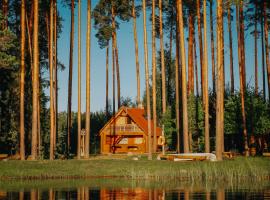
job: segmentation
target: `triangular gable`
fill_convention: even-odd
[[[121,107],[117,113],[113,116],[111,118],[104,126],[99,132],[100,135],[113,121],[117,119],[120,114],[124,111],[135,123],[144,133],[148,135],[148,123],[146,119],[144,117],[144,109],[134,108],[123,107],[125,106]],[[162,135],[162,131],[161,128],[157,127],[156,130],[157,136],[158,136]],[[153,122],[151,119],[151,130],[153,130]]]
[[[122,112],[123,110],[124,112],[125,107],[121,107],[115,115],[111,117],[111,118],[103,127],[99,132],[99,136],[103,131],[104,130],[105,130],[109,124],[110,125],[116,118],[117,120],[117,118]]]

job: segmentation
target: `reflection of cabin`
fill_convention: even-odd
[[[139,200],[158,199],[165,199],[165,192],[164,192],[161,190],[156,189],[154,190],[150,190],[142,188],[132,188],[112,189],[108,189],[102,188],[100,191],[100,199],[105,200],[117,199],[134,200]]]
[[[119,110],[108,122],[100,131],[101,143],[101,154],[112,153],[124,153],[131,152],[140,153],[144,153],[148,152],[148,125],[147,120],[145,117],[145,110],[141,108],[135,108],[121,107]],[[158,126],[156,130],[157,138],[162,135],[162,131]],[[153,123],[151,120],[152,132],[152,139],[153,137]]]

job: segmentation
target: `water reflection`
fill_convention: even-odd
[[[212,187],[193,185],[187,185],[182,186],[177,184],[172,187],[150,185],[146,186],[131,185],[125,186],[123,183],[122,187],[117,186],[115,187],[111,182],[109,185],[103,186],[97,183],[96,185],[92,184],[88,185],[86,183],[80,184],[75,188],[76,183],[69,185],[70,184],[60,186],[58,181],[55,187],[51,186],[47,187],[52,183],[43,185],[26,183],[24,188],[20,188],[16,185],[4,188],[0,181],[0,200],[41,200],[76,200],[74,199],[83,200],[95,199],[114,200],[157,200],[225,200],[229,199],[233,200],[256,199],[261,200],[266,199],[270,199],[270,189],[269,185],[259,188],[252,187],[250,188],[242,189],[235,187],[228,187],[218,186]]]

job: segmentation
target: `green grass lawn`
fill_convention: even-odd
[[[111,177],[121,177],[133,179],[147,179],[160,180],[167,179],[187,180],[195,182],[199,181],[210,180],[237,181],[241,181],[245,179],[260,180],[270,180],[270,159],[264,158],[248,158],[240,157],[233,160],[227,160],[219,162],[210,162],[206,161],[188,162],[156,161],[158,160],[148,161],[143,157],[136,161],[132,160],[131,157],[117,159],[108,157],[104,158],[95,157],[89,160],[60,160],[50,161],[46,160],[38,161],[0,161],[0,179],[4,180],[7,179],[63,179]]]

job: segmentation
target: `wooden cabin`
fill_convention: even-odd
[[[115,153],[126,153],[130,152],[139,153],[144,153],[148,152],[148,125],[146,117],[146,111],[142,108],[135,108],[121,107],[118,111],[99,132],[101,140],[100,139],[101,151],[102,154]],[[157,127],[156,130],[157,140],[162,134],[161,128]],[[151,121],[152,138],[153,140],[153,121]]]

